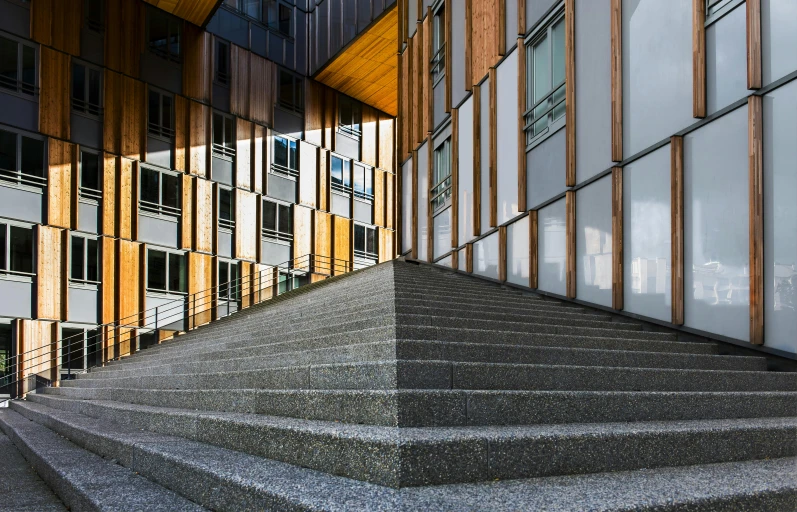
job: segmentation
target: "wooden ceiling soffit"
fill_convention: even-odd
[[[223,0],[144,0],[148,3],[200,27],[204,27],[215,12]]]

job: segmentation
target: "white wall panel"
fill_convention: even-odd
[[[437,258],[451,251],[451,232],[452,208],[448,207],[443,211],[437,214],[433,219],[433,232],[434,246],[433,248],[434,258]]]
[[[507,226],[507,281],[516,284],[524,286],[529,286],[529,218],[530,217],[526,216],[521,219]]]
[[[562,199],[543,208],[538,211],[538,289],[561,295],[566,295],[566,213],[565,200]]]
[[[497,69],[497,136],[497,219],[499,225],[509,221],[520,213],[518,209],[517,166],[518,144],[518,128],[517,124],[518,108],[517,49],[507,56]]]
[[[452,43],[446,50],[451,59],[452,83],[452,107],[456,107],[467,94],[465,79],[465,11],[464,7],[451,9],[449,12],[453,11],[451,34],[452,36]]]
[[[797,352],[797,202],[795,198],[797,194],[797,82],[792,81],[763,97],[764,141],[764,249],[765,345],[793,353]]]
[[[577,298],[586,301],[610,307],[612,303],[612,201],[612,176],[606,176],[576,191],[576,268]]]
[[[481,233],[488,231],[490,227],[490,209],[489,192],[490,188],[489,161],[489,123],[490,113],[489,90],[490,81],[488,77],[481,85],[480,90],[480,123],[481,137],[480,144],[481,154],[480,169],[481,173],[480,177],[481,189]]]
[[[473,244],[473,273],[498,280],[498,233],[497,231]]]
[[[531,209],[565,191],[566,187],[565,164],[565,129],[562,128],[527,153],[527,207]]]
[[[749,340],[749,239],[747,106],[734,111],[687,135],[684,140],[684,300],[686,326],[743,340]]]
[[[412,232],[412,173],[413,163],[411,157],[403,164],[401,172],[402,186],[402,209],[401,213],[402,217],[402,252],[407,252],[413,247]]]
[[[436,261],[436,264],[451,268],[452,266],[452,256],[450,255],[440,260]]]
[[[747,85],[746,62],[746,5],[742,3],[729,13],[707,27],[706,32],[706,63],[707,111],[709,115],[748,95]]]
[[[762,30],[762,65],[763,85],[767,85],[784,76],[797,70],[797,9],[797,2],[793,0],[761,0]]]
[[[692,0],[622,0],[623,31],[623,122],[624,156],[628,157],[673,134],[694,122],[692,115]]]
[[[575,54],[576,134],[576,182],[580,183],[612,166],[611,151],[611,72],[609,64],[611,53],[611,0],[575,0]]]
[[[671,239],[670,146],[669,144],[624,167],[623,172],[623,207],[624,309],[630,312],[669,322],[672,316],[671,305]]]
[[[418,226],[416,243],[418,250],[417,255],[419,259],[428,261],[428,218],[427,205],[429,200],[428,193],[429,189],[428,182],[429,165],[428,150],[428,142],[426,142],[419,147],[417,154],[417,185],[418,209],[417,218]]]
[[[466,250],[463,248],[458,251],[458,270],[463,272],[467,270],[467,265]]]
[[[474,214],[473,205],[473,127],[473,98],[472,96],[459,108],[458,128],[459,132],[458,189],[458,235],[459,243],[463,244],[473,238],[473,218]]]

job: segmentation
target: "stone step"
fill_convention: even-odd
[[[184,511],[201,511],[206,509],[143,477],[95,454],[90,453],[50,430],[39,421],[34,422],[16,412],[17,408],[0,412],[0,427],[41,477],[71,510],[138,510],[171,512]],[[130,445],[162,442],[162,437],[152,433],[131,432],[126,442]]]
[[[0,452],[3,456],[2,478],[0,478],[0,508],[4,510],[22,512],[67,512],[66,508],[62,502],[42,480],[15,447],[11,440],[0,431]],[[0,411],[0,418],[5,413]]]

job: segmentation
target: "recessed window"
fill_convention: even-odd
[[[38,187],[43,187],[48,183],[45,175],[45,140],[29,137],[16,132],[0,130],[0,180],[6,183]]]
[[[287,204],[279,203],[267,200],[264,200],[262,206],[262,237],[267,238],[286,241],[293,241],[291,205]]]
[[[216,39],[215,58],[215,73],[214,78],[215,82],[221,85],[228,86],[230,78],[230,47],[228,43],[220,39]]]
[[[280,108],[281,107],[294,112],[301,113],[304,111],[303,87],[303,81],[301,77],[285,70],[279,70],[279,91],[278,95]]]
[[[348,135],[359,138],[361,135],[361,107],[359,102],[343,95],[338,95],[339,119],[339,130]]]
[[[140,211],[179,219],[181,212],[181,180],[180,176],[169,172],[156,170],[148,167],[140,167],[140,192],[139,203]]]
[[[240,294],[241,284],[239,280],[239,271],[237,261],[219,260],[218,267],[218,279],[219,297],[223,300],[236,301],[240,299]]]
[[[102,182],[100,178],[102,166],[101,163],[101,154],[85,150],[80,150],[80,176],[78,192],[81,199],[85,199],[93,201],[100,201],[102,198]]]
[[[444,206],[448,203],[451,196],[451,188],[452,184],[451,175],[451,157],[450,138],[448,138],[434,150],[433,159],[433,186],[430,195],[432,206],[432,210],[434,211]]]
[[[564,13],[560,13],[532,37],[527,45],[526,56],[527,60],[526,95],[527,110],[524,114],[527,145],[542,139],[544,135],[554,133],[565,121],[565,30]]]
[[[283,136],[273,135],[274,149],[272,170],[279,173],[286,174],[293,177],[298,176],[297,147],[297,141]]]
[[[147,290],[160,291],[171,293],[187,293],[187,254],[148,249],[147,254]]]
[[[378,248],[376,228],[371,226],[366,226],[358,224],[354,224],[354,256],[374,260],[378,259]]]
[[[233,117],[216,112],[213,113],[213,136],[212,149],[215,156],[230,160],[233,160],[235,156],[235,149],[234,128],[235,122]]]
[[[180,19],[156,8],[148,8],[148,44],[150,51],[166,59],[176,62],[180,62],[180,46],[182,23]]]
[[[231,231],[235,229],[235,217],[234,194],[233,190],[223,187],[219,187],[218,192],[218,201],[219,229]]]
[[[291,37],[291,33],[292,25],[291,20],[293,8],[288,5],[277,0],[268,0],[268,24],[270,28],[277,31],[281,34],[287,37]]]
[[[434,85],[445,76],[445,37],[446,33],[445,26],[445,11],[444,4],[441,3],[434,14],[433,21],[432,49],[433,55],[431,62],[431,73]]]
[[[332,156],[330,161],[331,179],[332,189],[344,192],[351,192],[351,161],[336,156]]]
[[[26,275],[33,275],[34,271],[34,236],[32,227],[26,227],[5,223],[0,223],[0,273]]]
[[[72,235],[70,247],[70,280],[78,282],[91,283],[99,283],[99,265],[100,259],[99,244],[97,239],[83,236]]]
[[[148,133],[153,136],[159,137],[168,141],[173,141],[175,133],[174,128],[174,100],[171,95],[150,89],[148,95]]]
[[[36,91],[36,48],[15,40],[0,36],[0,88],[27,95],[35,95]]]
[[[367,200],[373,200],[373,169],[359,164],[354,164],[354,177],[353,190],[355,197]]]
[[[105,15],[104,14],[104,0],[85,0],[84,8],[85,12],[86,27],[90,30],[97,33],[102,33],[104,30]]]
[[[72,73],[72,110],[95,117],[99,117],[102,112],[102,101],[101,97],[102,85],[102,71],[98,68],[80,63],[74,61]]]

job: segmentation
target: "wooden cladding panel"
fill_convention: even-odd
[[[518,1],[517,6],[517,34],[522,35],[526,34],[526,8],[525,1]]]
[[[37,225],[36,230],[37,256],[36,261],[36,318],[55,320],[66,320],[67,310],[67,278],[66,258],[68,254],[63,230],[52,227]]]
[[[328,150],[319,147],[318,153],[317,176],[317,208],[324,211],[330,210],[330,154]]]
[[[235,192],[235,206],[236,212],[235,235],[234,239],[235,245],[235,257],[241,259],[253,261],[257,258],[257,248],[259,237],[255,227],[257,223],[257,195],[253,193],[237,189]]]
[[[32,0],[31,5],[31,39],[46,46],[51,46],[60,51],[76,56],[80,56],[80,33],[84,3],[80,0]]]
[[[215,271],[214,258],[210,255],[192,252],[188,253],[188,292],[191,296],[210,289],[215,286],[214,275]],[[188,305],[189,309],[189,327],[192,328],[207,323],[211,320],[211,309],[213,305],[213,297],[208,293],[195,296],[195,300],[191,300]]]
[[[569,189],[566,193],[566,294],[568,298],[575,298],[577,285],[576,282],[576,200],[575,191]]]
[[[254,122],[267,125],[273,125],[273,107],[275,100],[275,94],[276,68],[273,62],[267,60],[253,53],[249,53],[249,73],[250,83],[248,88],[249,108],[249,116]]]
[[[385,199],[384,182],[385,184],[384,172],[378,169],[374,169],[373,186],[373,223],[378,226],[385,227]]]
[[[473,38],[469,36],[473,33],[473,2],[479,0],[464,0],[465,6],[465,43],[464,47],[465,67],[464,71],[465,79],[464,88],[468,91],[470,91],[474,83],[473,74],[473,53],[474,51]]]
[[[268,164],[268,155],[267,146],[268,142],[267,133],[267,129],[263,126],[254,124],[252,158],[253,159],[251,183],[252,183],[252,190],[256,193],[263,193],[264,172]]]
[[[377,157],[378,153],[378,112],[367,105],[362,105],[361,122],[362,122],[361,151],[361,161],[373,167],[378,167]]]
[[[679,325],[684,325],[684,180],[684,167],[683,138],[675,135],[671,140],[671,256],[672,324]]]
[[[413,148],[411,133],[413,122],[412,116],[413,110],[413,98],[412,94],[413,88],[413,74],[412,70],[413,40],[410,38],[407,42],[407,47],[404,52],[400,57],[400,65],[399,69],[400,81],[400,100],[401,110],[399,118],[400,125],[399,138],[399,161],[402,161],[409,157]]]
[[[67,84],[71,84],[71,57],[67,54],[42,46],[40,50],[39,97],[39,130],[45,134],[63,139],[70,139],[71,114],[70,88]]]
[[[468,30],[467,13],[466,9],[466,40],[470,38],[471,54],[471,83],[474,85],[480,82],[488,72],[490,67],[494,66],[500,58],[500,19],[500,3],[506,0],[471,0],[469,3],[471,8],[470,17],[470,30]]]
[[[16,372],[15,377],[18,381],[18,394],[23,392],[23,379],[36,374],[43,375],[52,380],[58,380],[58,364],[60,348],[58,322],[21,319],[16,319],[14,332],[16,332],[16,354],[23,354],[15,368]]]
[[[318,210],[312,210],[313,220],[313,248],[312,253],[318,256],[314,262],[315,272],[323,274],[329,272],[330,257],[332,256],[332,215]]]
[[[473,85],[473,97],[472,95],[473,112],[472,140],[473,150],[473,235],[478,237],[481,233],[481,202],[482,198],[481,181],[481,102],[480,98],[481,86],[477,85]]]
[[[210,108],[198,102],[190,101],[188,131],[188,173],[204,177],[208,176],[207,172],[210,160],[210,148],[211,140],[210,129],[211,125]]]
[[[103,85],[104,89],[103,100],[104,104],[103,109],[103,148],[107,153],[120,154],[120,144],[122,112],[122,108],[120,94],[122,75],[107,69],[104,70]]]
[[[612,307],[621,311],[624,307],[624,249],[623,226],[623,169],[615,166],[612,170]]]
[[[117,239],[116,244],[116,273],[118,280],[116,291],[117,320],[123,325],[136,326],[140,324],[139,312],[144,311],[144,298],[140,284],[144,278],[142,271],[143,267],[142,254],[144,246],[140,243],[131,241]]]
[[[193,211],[194,203],[193,199],[194,187],[193,181],[197,178],[185,174],[181,176],[182,180],[182,206],[180,230],[180,248],[185,249],[191,249],[193,240]]]
[[[144,43],[145,13],[143,4],[135,1],[110,1],[105,3],[105,38],[104,53],[105,67],[132,77],[138,77],[140,72],[140,61]]]
[[[706,31],[705,27],[706,15],[706,4],[705,0],[693,0],[692,33],[693,44],[692,51],[693,75],[693,117],[698,118],[704,118],[706,115]]]
[[[764,213],[763,198],[764,191],[763,180],[763,99],[759,96],[749,96],[748,104],[749,195],[749,237],[750,265],[750,342],[754,344],[764,344],[764,226],[763,217]]]
[[[390,230],[382,228],[379,228],[379,263],[392,260],[395,256],[393,248],[394,246],[393,242],[394,232]]]
[[[147,2],[176,16],[185,20],[194,25],[203,26],[208,22],[220,2],[217,0],[144,0]]]
[[[422,27],[423,40],[421,75],[421,80],[419,89],[421,96],[422,124],[421,131],[423,136],[433,130],[432,123],[433,98],[432,87],[431,66],[430,62],[432,58],[432,30],[431,26],[432,14],[431,7],[428,7],[426,16],[423,22],[419,27]]]
[[[489,222],[491,228],[497,226],[497,189],[498,187],[497,178],[498,171],[497,164],[497,75],[496,68],[491,67],[489,71],[489,104],[490,108],[489,117],[489,178],[489,213],[490,217]]]
[[[132,239],[133,231],[133,223],[132,216],[134,204],[133,189],[133,169],[135,162],[126,158],[119,158],[118,161],[116,180],[116,236],[119,238]]]
[[[249,75],[250,63],[250,52],[245,49],[231,43],[230,48],[230,68],[231,72],[230,95],[230,112],[234,115],[248,118],[250,113],[249,108],[249,101],[250,79]]]
[[[335,151],[335,137],[338,120],[337,115],[337,94],[335,90],[328,88],[324,89],[323,129],[322,133],[323,137],[322,147],[331,151]]]
[[[119,168],[121,165],[121,157],[117,157],[108,153],[103,153],[103,169],[102,180],[103,194],[101,222],[102,222],[102,235],[115,236],[116,230],[116,175],[121,172]]]
[[[175,136],[174,163],[175,169],[181,172],[186,172],[187,166],[188,153],[190,149],[188,145],[188,136],[189,104],[185,97],[179,95],[175,95],[174,100],[175,120],[174,124]]]
[[[102,284],[100,287],[101,300],[100,298],[100,323],[111,323],[115,321],[116,309],[115,295],[116,289],[115,241],[112,237],[102,236],[100,240],[102,262],[101,267]]]
[[[576,185],[576,126],[575,59],[575,0],[565,0],[565,76],[566,80],[565,84],[566,110],[565,114],[566,120],[565,132],[566,142],[566,186],[571,187]]]
[[[411,142],[410,147],[413,148],[420,144],[425,136],[423,133],[423,91],[424,87],[423,72],[423,64],[422,60],[423,54],[423,25],[419,24],[415,35],[413,38],[413,66],[412,64],[413,79],[412,100],[413,104],[412,121],[413,121]]]
[[[252,169],[253,161],[252,157],[253,135],[253,123],[237,117],[236,122],[236,148],[235,163],[236,167],[235,186],[247,190],[251,190],[252,180]]]
[[[473,273],[473,244],[468,242],[465,246],[465,251],[466,267],[464,270],[469,273]]]
[[[200,178],[194,178],[193,183],[194,192],[193,195],[194,204],[193,211],[193,239],[192,244],[195,251],[210,253],[213,252],[213,231],[214,221],[213,198],[213,182]]]
[[[611,152],[613,161],[620,162],[623,158],[623,119],[622,54],[622,0],[611,0],[611,125],[612,145]]]
[[[301,258],[312,253],[313,244],[312,221],[312,216],[313,210],[302,206],[294,205],[293,210],[294,219],[293,220],[293,233],[294,237],[293,246],[293,258]],[[309,261],[300,261],[298,265],[304,265],[309,263]]]
[[[451,243],[452,247],[459,247],[458,229],[459,223],[459,121],[459,109],[451,109],[451,177],[452,181],[451,202],[452,213],[451,220]]]
[[[127,76],[105,70],[105,98],[103,131],[104,149],[109,152],[137,160],[141,159],[145,148],[146,130],[146,88],[144,83]]]
[[[507,230],[506,226],[500,226],[498,229],[498,280],[504,282],[507,278]]]
[[[307,206],[311,208],[316,208],[317,202],[317,192],[318,174],[317,172],[319,148],[303,141],[299,141],[299,160],[303,169],[307,169],[307,172],[299,172],[298,185],[299,191],[298,193],[299,203]]]
[[[332,256],[335,260],[334,270],[333,274],[341,274],[345,268],[351,269],[350,263],[344,265],[343,262],[351,262],[353,246],[351,237],[352,225],[351,219],[344,218],[339,216],[333,215],[332,230],[332,237],[333,241],[332,246]]]
[[[535,289],[538,287],[538,210],[533,210],[529,212],[529,287]]]
[[[51,226],[66,228],[72,227],[71,207],[72,203],[72,176],[78,173],[78,151],[76,145],[56,139],[50,138],[48,145],[48,181],[46,189],[47,197],[47,224]]]
[[[747,58],[747,85],[748,89],[757,89],[762,87],[762,53],[761,20],[761,0],[746,0],[746,24]]]
[[[312,80],[305,80],[305,96],[304,101],[305,105],[304,112],[304,124],[305,140],[317,146],[322,146],[323,114],[324,86],[319,83]]]
[[[209,103],[212,97],[213,65],[213,36],[199,27],[185,23],[183,32],[182,51],[183,67],[183,92],[185,96],[202,102]]]
[[[518,61],[518,116],[517,121],[518,125],[517,129],[518,143],[517,165],[518,179],[517,183],[518,189],[518,210],[523,213],[527,208],[527,170],[526,147],[526,134],[524,129],[525,123],[524,113],[526,109],[526,49],[525,42],[523,37],[518,37],[517,41]],[[519,9],[521,4],[526,3],[523,1],[519,1]]]
[[[394,164],[395,154],[394,131],[395,119],[384,114],[378,113],[378,155],[376,166],[384,170],[391,172],[395,172]]]

